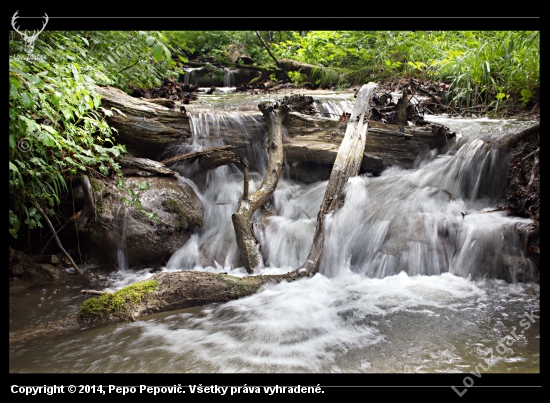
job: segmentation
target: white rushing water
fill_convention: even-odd
[[[461,134],[454,148],[446,154],[427,153],[412,169],[390,168],[377,177],[363,175],[350,179],[343,208],[327,217],[325,248],[318,275],[292,283],[270,284],[256,294],[236,301],[152,316],[132,323],[93,329],[31,345],[10,346],[10,372],[66,372],[181,373],[185,372],[338,373],[448,373],[469,372],[482,362],[485,372],[539,372],[539,285],[527,283],[512,284],[494,277],[513,278],[520,267],[527,275],[534,268],[525,257],[515,227],[529,221],[494,210],[502,203],[503,175],[498,152],[484,146],[486,139],[530,125],[523,122],[433,118]],[[242,192],[242,171],[233,164],[208,171],[205,178],[195,182],[196,166],[181,163],[174,167],[197,193],[205,207],[204,224],[168,261],[163,271],[198,270],[248,276],[240,261],[231,219]],[[254,227],[266,266],[255,274],[277,274],[291,271],[303,263],[311,246],[316,220],[327,182],[306,184],[282,177],[269,208],[274,214],[263,219],[258,211],[254,217]],[[202,135],[190,147],[194,150],[222,144],[225,125],[238,125],[244,130],[262,130],[257,116],[237,117],[230,114],[203,114],[190,112],[194,129]],[[90,287],[114,290],[152,275],[149,270],[125,270],[92,276]],[[76,306],[79,299],[56,287],[43,289],[37,303],[44,312],[33,320],[39,322],[51,318],[56,294],[67,294],[65,305]],[[261,149],[246,150],[256,170],[251,173],[251,193],[261,183],[267,156]],[[507,346],[497,350],[503,339],[509,340]],[[333,107],[324,113],[338,113],[340,109]],[[19,326],[10,318],[10,327]]]

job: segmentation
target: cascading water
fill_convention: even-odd
[[[196,85],[196,80],[197,82],[195,71],[200,68],[187,68],[183,69],[185,73],[183,76],[183,83]]]
[[[346,270],[372,277],[381,278],[404,271],[411,275],[432,275],[447,272],[464,277],[514,278],[518,263],[527,270],[527,278],[531,278],[533,269],[529,260],[523,256],[522,243],[513,226],[530,220],[507,216],[505,211],[491,212],[503,197],[505,179],[501,174],[503,161],[498,151],[486,146],[502,134],[496,132],[471,139],[459,139],[453,149],[444,155],[427,154],[424,159],[419,159],[415,169],[407,170],[396,167],[388,169],[379,177],[361,176],[351,179],[347,187],[345,207],[328,217],[325,246],[320,272],[331,278]],[[263,219],[259,213],[255,217],[255,230],[260,242],[264,259],[270,267],[289,269],[298,267],[307,257],[327,181],[308,186],[282,178],[276,191],[271,208],[272,216]],[[231,270],[239,266],[238,252],[231,220],[242,192],[242,174],[235,166],[228,166],[208,173],[203,197],[207,225],[194,239],[199,244],[194,248],[197,261],[189,262],[189,245],[184,245],[166,265],[167,269],[186,269],[203,266],[210,259],[209,265]],[[223,133],[230,124],[246,135],[247,130],[266,130],[255,118],[229,114],[199,114],[190,116],[196,139],[191,147],[204,148],[223,144]],[[259,186],[266,166],[266,153],[258,143],[251,143],[246,155],[258,172],[251,186]],[[335,108],[332,102],[323,108],[326,113],[337,113],[346,107]],[[183,164],[178,167],[184,177],[191,177],[189,168]]]
[[[348,181],[344,206],[325,219],[325,246],[318,275],[290,283],[270,284],[255,295],[226,303],[156,315],[132,323],[90,330],[36,345],[10,346],[10,372],[83,372],[182,373],[186,372],[339,373],[468,373],[481,364],[483,372],[540,372],[539,285],[531,283],[510,283],[495,278],[515,279],[515,271],[521,268],[527,279],[533,266],[525,257],[516,227],[530,220],[508,216],[498,209],[503,197],[502,156],[487,144],[508,130],[521,130],[521,122],[433,118],[462,134],[448,153],[424,152],[413,169],[389,168],[379,176],[360,175]],[[204,205],[204,224],[169,260],[163,270],[196,270],[228,273],[235,276],[248,276],[242,266],[231,219],[242,193],[243,174],[239,166],[231,164],[203,173],[197,163],[178,163],[171,166],[193,187]],[[271,215],[254,214],[254,227],[266,267],[256,274],[282,274],[300,266],[308,254],[327,182],[305,184],[282,177],[269,207]],[[266,130],[260,115],[188,109],[194,134],[193,143],[168,153],[193,151],[224,144],[224,131],[236,130],[251,138]],[[264,143],[254,141],[240,151],[251,163],[250,193],[260,184],[268,162]],[[95,276],[89,288],[115,289],[152,275],[148,270],[133,270],[131,276]],[[333,104],[325,103],[323,113],[337,116],[354,102],[349,97]],[[515,329],[517,336],[497,353],[496,346]],[[39,320],[47,321],[55,314],[44,313]],[[53,290],[45,290],[41,298],[52,297]]]
[[[235,87],[234,71],[230,69],[226,68],[224,70],[224,87]]]
[[[117,267],[119,271],[128,271],[129,269],[126,240],[126,220],[127,210],[125,206],[121,205],[117,211],[115,219],[113,223],[114,227],[114,244],[116,248],[116,253],[118,266]]]

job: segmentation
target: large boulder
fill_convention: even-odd
[[[129,177],[125,179],[127,188],[134,192],[135,198],[110,184],[96,179],[92,180],[96,210],[95,218],[90,219],[85,227],[80,230],[86,234],[86,242],[90,256],[94,257],[98,264],[111,264],[121,268],[155,267],[164,265],[171,255],[187,241],[195,230],[203,225],[204,208],[192,187],[176,174],[169,176]],[[156,213],[158,220],[150,216]]]

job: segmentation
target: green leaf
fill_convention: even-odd
[[[9,163],[9,170],[16,171],[14,172],[19,172],[19,170],[10,160]]]
[[[157,40],[153,36],[149,36],[146,38],[146,42],[148,46],[152,46]]]
[[[22,103],[25,108],[29,108],[30,107],[32,103],[30,98],[26,91],[21,94],[21,99]]]
[[[157,43],[154,47],[153,52],[154,59],[159,62],[162,58],[163,53],[163,49],[161,44]]]
[[[13,77],[10,77],[10,83],[16,87],[16,89],[19,89],[21,85],[20,81],[17,79]]]
[[[71,70],[73,74],[74,79],[78,81],[80,81],[80,76],[78,71],[75,65],[73,63],[71,66]]]
[[[110,150],[114,156],[115,155],[116,157],[120,156],[120,150],[116,148],[111,148]]]
[[[48,147],[52,147],[57,145],[55,139],[48,133],[44,131],[42,131],[39,135],[38,140],[42,142],[44,145]]]
[[[17,87],[12,83],[10,83],[10,97],[14,99],[17,99],[18,95]]]
[[[522,98],[527,101],[531,99],[533,94],[532,93],[529,89],[522,89],[521,92]]]

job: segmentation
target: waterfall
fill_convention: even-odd
[[[226,68],[224,70],[224,87],[235,87],[234,71],[230,69]]]
[[[525,270],[528,279],[533,272],[532,263],[525,257],[516,226],[530,220],[507,216],[505,211],[494,211],[503,197],[506,181],[503,171],[503,159],[499,151],[488,146],[503,134],[488,132],[461,137],[447,153],[439,155],[433,151],[419,155],[415,168],[407,170],[392,166],[377,177],[366,175],[351,178],[347,186],[344,207],[327,217],[325,247],[319,271],[331,278],[351,271],[375,278],[395,275],[402,271],[412,275],[434,275],[448,272],[463,277],[480,278],[484,277],[514,279],[516,269]],[[252,220],[267,270],[285,272],[300,266],[309,252],[320,206],[327,181],[307,185],[281,177],[269,208],[272,214],[264,217],[258,210]],[[242,193],[242,173],[239,166],[231,164],[206,173],[199,192],[205,208],[205,226],[174,254],[167,265],[167,269],[220,268],[227,270],[242,270],[231,219]],[[200,149],[225,144],[225,133],[232,130],[249,139],[265,137],[265,128],[258,117],[222,112],[190,111],[193,142],[186,148]],[[266,145],[259,141],[249,141],[245,150],[240,151],[251,163],[251,193],[260,184],[267,165]],[[317,108],[321,113],[338,114],[352,107],[348,98],[341,101],[321,102]],[[183,163],[175,167],[184,176],[197,178],[198,167]]]
[[[125,373],[130,374],[238,373],[339,374],[388,374],[403,373],[462,374],[455,385],[461,391],[475,383],[491,382],[484,374],[540,374],[540,284],[527,282],[532,266],[525,257],[517,226],[529,221],[498,211],[505,183],[502,152],[490,147],[494,139],[518,130],[517,122],[429,117],[461,134],[447,153],[423,149],[412,169],[388,168],[378,176],[358,175],[347,182],[343,207],[325,217],[325,244],[318,274],[294,282],[269,283],[253,295],[226,302],[156,314],[148,318],[35,340],[23,340],[10,346],[9,373]],[[180,161],[170,166],[182,175],[177,179],[190,185],[204,204],[204,224],[172,255],[163,270],[199,270],[248,277],[241,263],[231,219],[242,193],[243,172],[237,163],[205,171],[196,163]],[[327,181],[306,184],[281,177],[268,207],[272,214],[255,213],[252,221],[266,267],[256,274],[281,274],[301,266],[309,251]],[[114,291],[154,275],[147,268],[126,270],[125,207],[117,211],[112,241],[119,253],[119,270],[93,271],[90,276],[74,276],[79,281],[71,286],[56,281],[10,294],[10,332],[32,325],[49,323],[79,309],[83,289]],[[235,150],[251,162],[251,193],[260,185],[267,165],[266,130],[259,115],[228,112],[225,105],[206,111],[191,105],[188,110],[194,135],[190,142],[166,153],[186,152],[226,144],[240,137],[242,147]],[[349,100],[334,102],[326,98],[318,108],[331,116],[351,109]],[[526,282],[512,284],[500,279],[515,279],[514,270],[524,270]]]
[[[332,97],[329,99],[325,99],[321,96],[316,98],[313,105],[315,110],[320,116],[329,118],[336,119],[340,116],[345,112],[351,112],[354,107],[354,102],[348,98],[350,97],[343,96],[336,98]]]
[[[116,253],[118,266],[117,267],[119,271],[128,271],[129,267],[128,261],[126,241],[126,221],[127,209],[123,204],[117,210],[115,218],[113,222],[113,243],[116,249]]]
[[[185,73],[183,76],[183,83],[186,84],[191,84],[196,85],[197,83],[196,75],[195,74],[195,70],[200,69],[198,68],[185,68],[183,69]]]
[[[243,177],[242,171],[234,163],[207,171],[200,180],[196,179],[202,171],[197,162],[192,163],[182,162],[172,167],[185,178],[195,178],[199,186],[189,179],[183,179],[191,182],[204,207],[204,226],[171,256],[165,267],[173,269],[189,269],[209,267],[232,269],[240,265],[240,253],[237,248],[231,216],[236,210],[242,193]],[[189,113],[193,138],[191,143],[169,152],[178,154],[226,144],[222,133],[231,130],[248,139],[263,137],[259,133],[264,133],[267,129],[257,115],[246,115],[224,112],[190,111]],[[249,141],[240,153],[248,158],[256,172],[251,172],[250,191],[253,192],[262,180],[261,174],[267,169],[267,154],[261,143]]]

